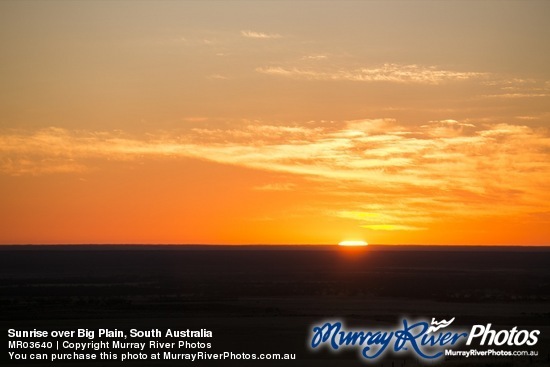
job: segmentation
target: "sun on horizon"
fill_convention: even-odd
[[[364,241],[360,240],[345,240],[338,243],[339,246],[350,247],[357,247],[368,246],[368,243]]]

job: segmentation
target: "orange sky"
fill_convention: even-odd
[[[549,3],[537,1],[431,2],[335,2],[52,2],[0,2],[0,80],[0,244],[107,243],[335,244],[343,240],[360,240],[382,244],[548,245],[550,236],[550,46]]]

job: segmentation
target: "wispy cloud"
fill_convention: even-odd
[[[247,38],[260,39],[276,39],[281,38],[283,37],[279,34],[273,33],[267,33],[259,32],[248,30],[242,30],[241,33],[242,36]]]
[[[302,57],[301,60],[315,60],[313,61],[325,60],[329,57],[328,56],[323,54],[315,54],[311,55],[307,55]]]
[[[383,205],[378,204],[371,204],[366,206],[367,211],[337,211],[334,215],[338,217],[355,220],[361,223],[361,227],[378,231],[412,231],[425,230],[428,228],[417,224],[427,224],[433,221],[423,213],[415,209],[410,204],[400,207],[397,204],[393,209],[389,209]]]
[[[227,164],[294,175],[319,183],[327,195],[341,198],[343,207],[334,209],[333,216],[357,221],[358,225],[371,230],[419,230],[427,228],[440,217],[459,213],[471,215],[494,215],[496,209],[502,215],[526,215],[543,210],[550,210],[544,203],[550,202],[547,184],[550,180],[550,135],[547,130],[506,123],[488,124],[448,119],[433,121],[417,127],[405,127],[392,119],[366,119],[331,123],[275,125],[250,123],[227,129],[193,129],[184,131],[158,132],[139,137],[119,132],[74,131],[57,128],[35,130],[8,130],[0,133],[0,173],[7,175],[37,175],[83,171],[96,166],[98,160],[136,161],[150,157],[164,157],[168,159],[193,158]],[[254,188],[266,191],[281,191],[294,189],[292,184],[272,183]]]
[[[539,98],[545,98],[550,97],[550,87],[548,81],[533,79],[525,79],[514,77],[501,77],[486,81],[482,84],[497,88],[492,93],[486,94],[482,94],[480,98],[503,99],[516,99]]]
[[[295,184],[289,183],[270,183],[272,184],[268,184],[260,186],[254,187],[255,190],[264,191],[289,191],[293,190],[296,186]]]
[[[211,80],[226,80],[230,79],[229,77],[224,75],[218,74],[211,74],[213,75],[209,75],[207,78]]]
[[[391,63],[387,63],[380,66],[372,67],[366,67],[351,69],[320,69],[276,66],[260,67],[256,69],[257,72],[270,75],[309,80],[342,81],[373,82],[410,83],[429,84],[438,84],[450,81],[459,81],[482,78],[488,75],[486,73],[476,72],[464,72],[440,69],[434,66],[425,66],[413,64],[406,65]]]
[[[419,227],[404,225],[382,224],[377,224],[373,225],[364,225],[361,227],[377,231],[410,231],[425,230],[428,228]]]
[[[495,94],[483,95],[483,97],[488,98],[497,98],[508,99],[529,98],[533,98],[550,97],[550,93],[503,93],[501,94]]]

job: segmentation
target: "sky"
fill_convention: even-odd
[[[550,1],[285,1],[0,1],[0,244],[335,244],[344,240],[362,240],[374,244],[550,245],[550,30]]]

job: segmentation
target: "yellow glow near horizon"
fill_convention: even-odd
[[[349,247],[354,246],[367,246],[368,244],[367,242],[359,240],[348,240],[346,241],[341,241],[339,244],[339,246],[345,246]]]

